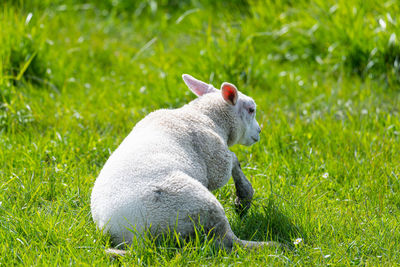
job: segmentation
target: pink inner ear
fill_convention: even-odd
[[[222,94],[224,99],[228,102],[233,105],[235,105],[237,100],[237,89],[231,85],[229,84],[224,84],[222,90]]]

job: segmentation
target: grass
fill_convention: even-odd
[[[399,213],[400,209],[400,121],[399,117],[400,97],[400,7],[396,1],[349,0],[329,1],[166,1],[102,1],[21,0],[2,2],[0,12],[0,228],[0,264],[33,265],[106,265],[110,264],[143,265],[273,265],[396,265],[400,263]],[[113,261],[105,255],[104,248],[109,246],[109,237],[96,229],[91,219],[89,201],[94,180],[108,157],[139,120],[154,109],[179,107],[194,98],[181,80],[181,73],[187,73],[218,86],[224,81],[232,82],[258,102],[258,119],[262,127],[261,141],[250,148],[233,147],[256,191],[254,204],[247,215],[241,218],[234,211],[234,187],[232,182],[215,192],[225,209],[234,231],[239,237],[254,240],[277,240],[291,245],[298,237],[304,240],[290,251],[277,251],[267,248],[260,252],[249,252],[238,249],[231,253],[215,250],[209,238],[203,236],[181,243],[172,234],[163,241],[140,240],[130,249],[132,256]]]

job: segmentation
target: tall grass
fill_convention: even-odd
[[[2,1],[0,8],[0,224],[0,263],[26,265],[68,264],[97,265],[114,264],[167,265],[264,264],[317,265],[324,264],[347,265],[396,265],[400,260],[399,212],[400,208],[400,134],[399,105],[400,9],[397,1],[171,1],[51,1],[19,1]],[[231,254],[214,248],[212,240],[202,233],[192,240],[181,240],[172,234],[157,242],[150,238],[135,242],[129,257],[113,260],[105,255],[104,248],[110,246],[108,236],[96,229],[91,219],[89,203],[91,188],[98,173],[109,156],[137,122],[153,109],[178,107],[194,98],[181,81],[181,73],[187,73],[218,86],[224,81],[232,82],[258,102],[258,119],[262,127],[261,142],[251,147],[233,147],[256,191],[254,203],[247,215],[241,218],[234,211],[234,186],[232,182],[214,193],[224,206],[234,232],[242,238],[257,240],[276,240],[293,246],[291,251],[277,251],[267,248],[259,252],[249,252],[236,248]],[[303,239],[299,244],[292,245],[297,238]]]

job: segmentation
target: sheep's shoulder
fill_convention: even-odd
[[[152,142],[158,143],[157,148],[165,151],[167,150],[174,154],[169,158],[179,158],[179,167],[185,168],[185,172],[189,174],[202,183],[211,190],[217,189],[225,184],[230,179],[232,164],[231,153],[223,137],[218,130],[218,125],[206,115],[199,113],[192,109],[184,108],[172,110],[159,110],[151,113],[137,125],[133,131],[147,133],[147,140],[150,136],[159,138],[161,142],[154,140]]]

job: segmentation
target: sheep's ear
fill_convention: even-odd
[[[225,101],[232,105],[235,105],[237,101],[238,97],[238,91],[236,87],[232,84],[224,82],[221,87],[221,90],[223,98]]]
[[[185,83],[189,88],[192,92],[198,96],[201,96],[208,93],[215,92],[216,90],[212,85],[208,84],[205,83],[199,80],[198,80],[187,74],[183,74],[182,77]]]

